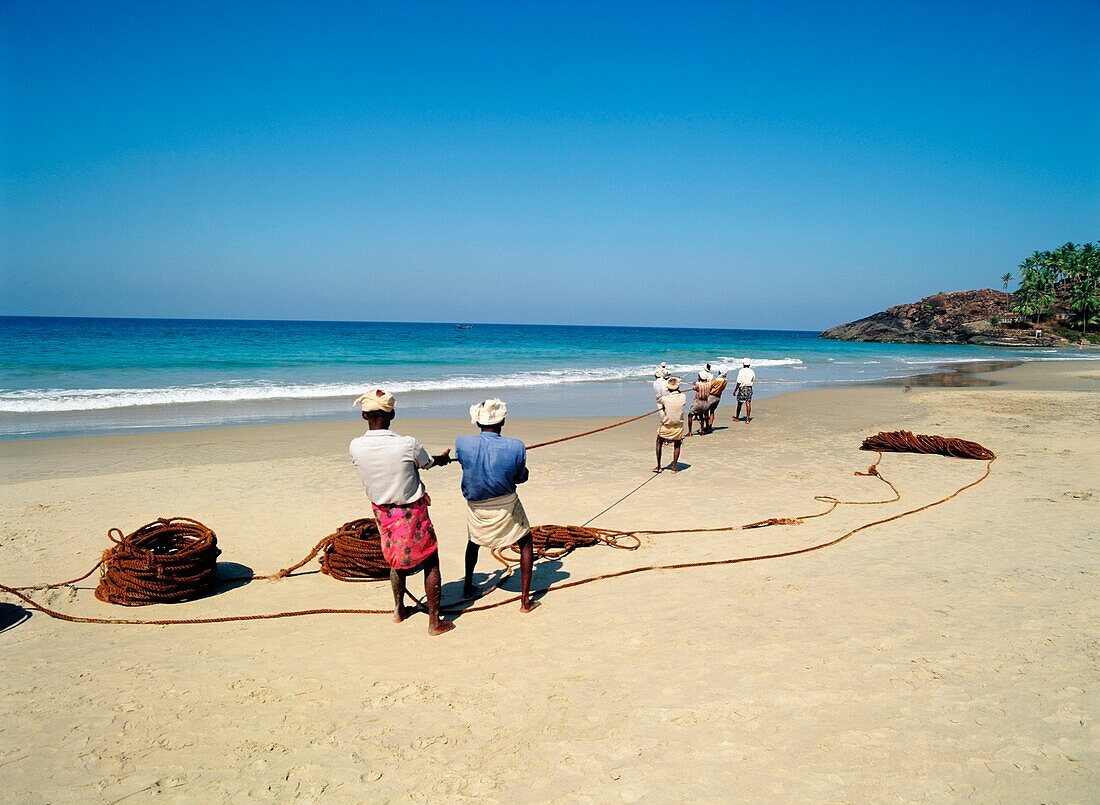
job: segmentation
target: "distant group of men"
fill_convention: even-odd
[[[480,432],[456,439],[454,459],[449,449],[431,456],[416,439],[389,430],[396,415],[396,400],[391,393],[375,387],[355,400],[369,429],[350,443],[349,451],[375,515],[383,554],[389,566],[394,603],[394,622],[405,621],[416,609],[405,604],[407,577],[423,570],[430,635],[440,635],[454,628],[454,624],[440,617],[441,579],[437,537],[427,508],[432,504],[419,472],[456,461],[462,466],[461,489],[467,505],[467,540],[463,596],[470,600],[479,594],[472,580],[481,547],[496,550],[515,545],[520,553],[521,587],[520,610],[527,613],[539,605],[530,596],[534,549],[529,521],[517,494],[517,486],[529,480],[524,443],[502,435],[508,407],[501,399],[489,399],[470,407],[470,419]],[[724,366],[713,378],[708,363],[693,386],[695,399],[689,412],[679,378],[670,376],[665,363],[656,370],[654,390],[661,419],[656,440],[657,465],[653,471],[661,473],[662,445],[673,445],[672,473],[677,473],[682,440],[690,436],[694,421],[699,423],[699,435],[713,431],[716,410],[728,383]],[[747,358],[736,377],[734,389],[738,403],[735,419],[739,420],[742,405],[746,406],[745,422],[750,421],[752,392],[755,375]]]
[[[686,395],[682,390],[680,378],[671,376],[665,362],[656,369],[653,387],[661,420],[656,437],[656,464],[652,472],[659,473],[663,471],[662,458],[663,446],[668,443],[673,447],[672,473],[677,474],[682,441],[692,435],[694,423],[698,423],[698,436],[713,432],[717,409],[728,384],[726,367],[720,367],[716,376],[712,375],[711,364],[707,363],[692,387],[694,399],[688,410]],[[749,358],[745,358],[735,380],[734,392],[737,402],[737,409],[733,421],[741,421],[741,409],[745,407],[744,423],[751,421],[751,403],[756,376]]]

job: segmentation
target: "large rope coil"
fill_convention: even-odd
[[[328,535],[315,545],[308,555],[298,562],[270,576],[255,577],[277,579],[289,576],[309,563],[320,554],[321,572],[337,580],[351,582],[380,580],[389,578],[390,568],[382,552],[380,536],[376,520],[372,518],[362,518],[345,523],[333,533]]]
[[[991,460],[995,458],[995,454],[977,442],[969,441],[953,437],[945,437],[934,435],[915,434],[909,431],[882,432],[864,439],[861,446],[862,450],[881,452],[908,452],[922,454],[936,454],[956,458],[979,460]]]
[[[389,579],[390,567],[382,552],[379,530],[375,518],[364,518],[345,523],[335,532],[324,549],[321,558],[321,572],[340,581],[368,581]]]
[[[101,561],[101,576],[94,595],[101,601],[128,606],[136,606],[192,600],[208,594],[216,576],[218,556],[221,552],[214,532],[198,521],[183,516],[159,519],[125,535],[117,528],[109,530],[108,535],[114,545],[105,552]]]

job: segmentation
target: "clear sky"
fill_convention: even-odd
[[[1099,2],[581,2],[61,2],[0,0],[0,314],[626,324],[815,329],[942,290],[999,286],[998,276],[1034,250],[1100,238],[1100,6]]]

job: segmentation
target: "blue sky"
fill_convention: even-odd
[[[1100,3],[987,3],[284,3],[0,2],[0,314],[631,324],[815,329],[942,290],[987,287],[1034,249],[1100,238]]]

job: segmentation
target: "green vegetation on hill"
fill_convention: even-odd
[[[1082,336],[1088,338],[1088,324],[1096,324],[1100,310],[1100,243],[1088,243],[1081,245],[1067,243],[1057,249],[1046,251],[1036,251],[1019,265],[1019,286],[1014,295],[1013,311],[1038,323],[1050,315],[1055,307],[1064,307],[1071,311],[1081,329]],[[1000,279],[1006,284],[1012,278],[1006,273]]]

